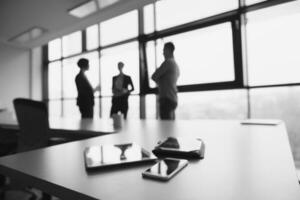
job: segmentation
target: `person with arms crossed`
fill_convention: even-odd
[[[78,93],[77,100],[77,104],[79,108],[81,115],[82,118],[93,118],[94,95],[94,91],[100,90],[100,86],[97,86],[94,90],[87,78],[85,74],[86,71],[89,70],[89,62],[86,58],[81,58],[77,63],[78,67],[80,68],[80,72],[76,75],[75,81]]]
[[[177,81],[179,77],[179,68],[174,58],[174,53],[175,47],[173,43],[169,42],[164,45],[163,54],[165,59],[163,63],[161,65],[153,74],[151,78],[155,81],[158,87],[159,105],[159,114],[161,119],[165,119],[174,120],[175,118],[175,110],[177,106],[178,101],[177,92]]]
[[[110,114],[111,118],[113,114],[117,114],[119,111],[124,115],[124,119],[128,118],[127,117],[128,107],[128,98],[130,94],[134,89],[134,86],[132,82],[131,77],[123,73],[124,63],[119,61],[118,66],[119,73],[118,75],[113,77],[112,82],[112,90],[113,94],[112,101],[112,105]]]

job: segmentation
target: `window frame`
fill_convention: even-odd
[[[157,88],[150,88],[149,84],[146,51],[146,43],[160,38],[199,29],[226,22],[231,22],[232,33],[234,64],[234,74],[235,80],[226,82],[216,82],[200,84],[186,85],[182,85],[178,86],[179,92],[206,91],[213,90],[240,89],[240,88],[249,90],[253,88],[291,86],[300,85],[300,83],[275,84],[273,85],[248,86],[245,80],[247,77],[247,64],[246,45],[244,41],[245,33],[246,22],[244,15],[249,12],[290,2],[296,0],[270,0],[256,3],[249,5],[245,5],[245,0],[239,0],[239,8],[237,9],[226,12],[205,18],[200,19],[159,31],[155,31],[148,34],[144,34],[144,18],[143,8],[138,9],[138,36],[104,46],[102,47],[100,43],[96,49],[87,50],[86,45],[86,30],[81,30],[82,36],[82,51],[79,53],[63,57],[63,49],[61,49],[62,54],[61,58],[49,61],[48,58],[48,44],[43,46],[43,86],[42,95],[45,102],[51,101],[48,97],[48,64],[52,62],[61,61],[65,59],[88,53],[94,51],[98,51],[101,60],[101,51],[104,49],[128,43],[137,40],[139,44],[140,82],[140,90],[138,95],[140,96],[140,117],[143,118],[145,111],[145,104],[143,99],[148,94],[157,93]],[[99,116],[101,117],[101,98],[106,97],[100,94],[94,98],[99,98],[100,102],[100,112]],[[55,100],[61,100],[61,103],[68,98],[63,97],[60,99]],[[98,33],[100,37],[100,31],[99,22],[98,23]],[[99,79],[101,82],[101,67],[100,69]],[[63,117],[63,104],[61,114]],[[62,43],[60,48],[63,48]],[[61,38],[61,44],[63,35]]]
[[[143,45],[143,49],[142,53],[146,55],[146,43],[152,41],[165,37],[187,32],[212,26],[228,22],[231,22],[232,34],[233,49],[234,71],[235,81],[217,82],[205,83],[197,84],[181,85],[177,87],[179,92],[201,91],[208,90],[230,89],[237,88],[243,88],[243,73],[242,64],[241,53],[242,46],[240,41],[241,35],[241,24],[238,11],[230,11],[219,15],[202,19],[192,22],[167,29],[161,31],[157,31],[153,33],[140,37],[140,41]],[[148,94],[157,93],[157,88],[151,88],[149,83],[148,74],[146,75],[141,85],[144,85],[144,90],[143,94]],[[144,64],[147,69],[147,57],[144,58],[145,62]]]

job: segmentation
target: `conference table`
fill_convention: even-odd
[[[177,120],[173,121],[147,120],[127,120],[116,134],[110,134],[21,153],[0,158],[0,173],[20,181],[29,186],[37,188],[62,199],[83,200],[155,200],[243,200],[300,200],[300,190],[285,126],[283,122],[271,124],[267,123],[246,123],[239,120]],[[147,163],[116,168],[99,169],[89,173],[85,168],[83,152],[86,147],[109,144],[136,143],[151,151],[159,141],[169,136],[176,137],[201,138],[204,142],[206,147],[204,160],[190,160],[189,165],[170,180],[165,182],[142,178],[142,172],[154,164]]]
[[[59,117],[50,117],[49,120],[50,131],[51,137],[64,137],[73,140],[83,139],[107,134],[116,133],[118,130],[118,128],[115,128],[111,119],[103,119],[97,118],[91,119],[69,118],[63,117],[65,118]],[[17,121],[15,117],[10,113],[0,113],[0,127],[7,129],[13,129],[18,130],[19,126]]]

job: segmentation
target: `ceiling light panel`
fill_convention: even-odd
[[[83,4],[80,4],[80,5],[68,11],[69,14],[78,18],[83,18],[97,11],[97,6],[95,1],[89,1]]]
[[[118,0],[97,0],[98,2],[99,9],[102,9],[109,6],[114,4],[120,1]]]
[[[33,40],[41,36],[45,31],[45,29],[38,27],[34,27],[32,28],[27,31],[20,34],[19,34],[8,41],[12,41],[20,43],[25,43],[29,41]]]

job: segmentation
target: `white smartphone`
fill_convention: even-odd
[[[188,161],[184,159],[166,158],[159,161],[154,165],[142,173],[142,176],[146,178],[158,179],[159,180],[166,181],[170,179],[177,173],[186,166],[187,166],[188,162]]]

